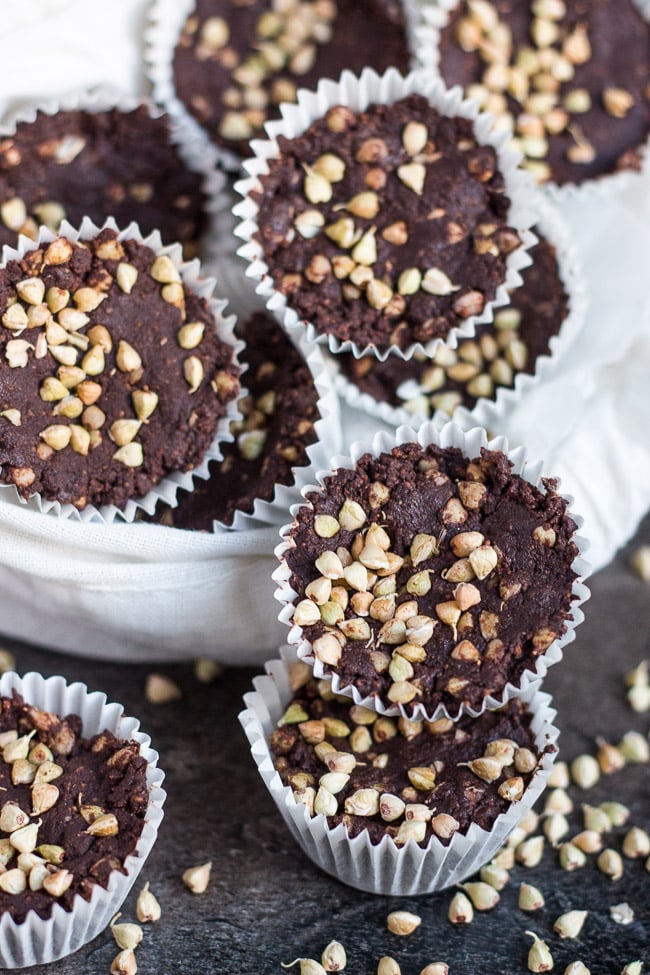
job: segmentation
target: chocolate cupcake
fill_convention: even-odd
[[[407,361],[392,357],[383,362],[370,355],[357,359],[350,354],[342,354],[335,360],[343,375],[358,390],[377,404],[385,403],[394,409],[427,418],[439,410],[450,415],[460,406],[472,411],[480,399],[495,400],[500,390],[514,388],[518,376],[535,374],[539,358],[550,355],[552,340],[564,325],[569,311],[569,298],[559,269],[556,249],[536,227],[539,242],[530,252],[533,264],[522,271],[523,285],[512,293],[512,306],[496,311],[493,323],[477,326],[475,339],[462,340],[455,351],[442,346],[431,359],[419,354]],[[352,404],[365,405],[367,399],[354,396],[354,389],[348,398]]]
[[[162,64],[158,76],[157,98],[167,104],[167,89],[173,90],[180,103],[208,133],[210,138],[234,157],[250,155],[249,139],[263,135],[263,123],[278,116],[281,102],[295,102],[298,87],[313,88],[322,77],[338,78],[344,68],[359,72],[368,64],[382,72],[392,66],[406,73],[410,61],[407,17],[411,4],[400,0],[291,0],[287,3],[276,0],[197,0],[189,16],[178,27],[172,53],[162,52],[160,43],[150,54],[156,60],[170,57],[169,76],[161,87]],[[178,22],[179,12],[164,1],[153,10],[160,35],[167,21]]]
[[[181,242],[186,257],[196,256],[201,238],[207,228],[206,191],[211,180],[203,162],[188,169],[187,150],[177,126],[148,104],[129,101],[112,105],[106,96],[87,94],[66,100],[62,106],[51,106],[20,115],[16,121],[0,130],[0,244],[16,245],[19,232],[36,241],[40,224],[57,233],[63,218],[76,227],[86,215],[100,226],[111,215],[121,227],[136,221],[144,235],[159,230],[165,243]]]
[[[221,318],[221,307],[210,299],[212,282],[202,282],[179,259],[178,247],[163,251],[158,234],[145,243],[132,230],[118,234],[114,224],[100,231],[88,221],[78,233],[65,224],[60,238],[41,230],[40,245],[22,251],[0,268],[0,369],[3,377],[0,419],[0,482],[14,486],[24,499],[37,495],[46,508],[57,502],[66,514],[104,506],[105,518],[118,510],[127,518],[133,517],[136,502],[153,508],[152,490],[173,497],[181,481],[169,482],[169,474],[198,471],[236,414],[239,386],[232,323]]]
[[[640,169],[642,148],[650,133],[650,25],[634,0],[557,0],[514,4],[507,0],[445,0],[441,8],[449,12],[447,16],[434,9],[430,15],[440,27],[439,71],[446,84],[460,84],[471,97],[496,116],[499,129],[512,132],[516,145],[526,157],[525,167],[541,182],[553,181],[558,185],[577,184],[619,171]]]
[[[446,718],[431,722],[386,718],[333,694],[326,682],[314,680],[309,668],[287,648],[280,660],[267,664],[268,676],[255,681],[255,692],[245,696],[247,708],[240,716],[260,774],[298,843],[313,861],[345,883],[375,893],[397,895],[428,893],[461,881],[492,857],[543,790],[557,750],[550,699],[533,687],[498,711],[486,712],[478,718],[462,718],[455,724]]]
[[[415,74],[405,80],[391,71],[381,79],[368,69],[359,80],[347,75],[338,86],[324,86],[317,96],[302,92],[300,104],[273,127],[278,140],[258,145],[258,157],[244,165],[252,177],[236,187],[247,198],[234,212],[245,219],[236,232],[250,242],[238,252],[252,262],[249,273],[262,282],[260,293],[273,297],[273,309],[285,309],[285,323],[302,322],[310,338],[328,342],[331,351],[371,352],[384,359],[391,351],[406,359],[418,349],[431,352],[444,341],[452,345],[461,336],[472,336],[477,323],[491,320],[494,308],[509,302],[507,288],[521,283],[516,269],[527,264],[529,214],[521,205],[529,182],[516,170],[514,159],[504,154],[484,136],[491,124],[490,119],[471,117],[472,109],[457,96]]]
[[[121,707],[107,704],[103,694],[89,694],[84,684],[67,685],[61,676],[46,680],[37,674],[4,674],[0,681],[0,724],[2,799],[0,806],[0,858],[4,867],[0,878],[0,955],[6,968],[51,962],[76,950],[104,929],[125,899],[155,841],[166,795],[160,787],[164,775],[155,768],[157,756],[134,720],[123,716]]]
[[[159,506],[152,520],[183,529],[213,531],[215,521],[231,527],[238,513],[260,516],[266,508],[258,503],[274,501],[278,485],[293,485],[297,469],[309,464],[308,449],[318,438],[316,426],[320,418],[319,401],[323,392],[316,387],[315,377],[302,354],[270,315],[260,310],[236,325],[236,334],[246,343],[241,362],[247,364],[246,376],[247,394],[238,404],[243,417],[230,425],[236,440],[222,447],[222,459],[210,462],[208,480],[199,482],[191,492],[181,492],[176,508]]]
[[[425,424],[417,435],[403,427],[397,444],[386,435],[378,438],[369,452],[358,446],[354,459],[322,480],[322,488],[307,495],[307,504],[294,509],[294,523],[283,530],[284,542],[276,552],[282,563],[274,576],[280,587],[275,596],[285,605],[280,618],[292,626],[290,641],[298,644],[301,657],[315,662],[316,675],[333,679],[333,688],[382,713],[434,719],[442,714],[453,717],[468,711],[474,715],[507,701],[511,694],[544,674],[582,616],[576,606],[587,594],[577,581],[586,568],[579,558],[577,527],[554,480],[534,477],[519,454],[510,459],[501,449],[488,446],[483,430],[473,430],[466,436],[451,423],[438,432],[433,424]]]

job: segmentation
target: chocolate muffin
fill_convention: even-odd
[[[191,470],[201,462],[231,401],[239,395],[238,370],[232,346],[218,336],[214,317],[207,302],[185,286],[174,262],[132,239],[119,240],[114,230],[104,230],[93,240],[74,242],[62,236],[29,252],[0,269],[0,482],[15,485],[25,499],[37,493],[45,498],[77,506],[112,504],[122,509],[129,499],[142,497],[171,472]]]
[[[325,814],[331,829],[343,822],[351,838],[365,830],[374,845],[388,835],[400,847],[411,839],[424,847],[434,837],[446,847],[456,833],[465,834],[473,822],[488,832],[497,818],[522,797],[540,761],[526,706],[516,699],[498,711],[489,711],[474,719],[465,717],[454,723],[448,717],[431,722],[389,718],[335,696],[324,683],[305,678],[269,739],[275,766],[284,784],[292,789],[296,802],[305,804],[311,815]]]
[[[298,87],[315,88],[321,77],[337,78],[345,67],[358,74],[367,64],[382,72],[392,66],[406,73],[410,64],[404,16],[400,0],[202,0],[198,0],[186,23],[174,52],[173,72],[176,92],[191,114],[205,127],[213,141],[241,155],[249,155],[248,140],[262,135],[265,120],[278,117],[280,102],[295,102]]]
[[[623,169],[639,169],[641,160],[640,149],[650,135],[650,24],[643,18],[633,0],[461,0],[441,36],[439,69],[447,85],[459,84],[486,109],[495,114],[501,127],[514,133],[516,144],[527,158],[525,165],[540,182],[577,183]]]
[[[76,227],[88,215],[100,226],[111,215],[121,227],[135,220],[145,236],[158,228],[165,243],[182,242],[187,257],[194,256],[206,225],[201,175],[188,170],[172,141],[168,116],[152,117],[148,108],[143,105],[132,111],[123,111],[117,108],[103,111],[60,111],[52,116],[39,110],[34,121],[18,123],[14,134],[0,139],[0,244],[15,246],[19,232],[37,240],[39,224],[44,224],[56,233],[64,217]]]
[[[294,596],[293,620],[326,674],[337,674],[342,689],[352,686],[363,700],[371,696],[379,707],[411,716],[420,704],[429,717],[442,704],[453,717],[465,706],[481,710],[486,696],[498,697],[508,683],[518,685],[524,672],[535,668],[537,660],[567,629],[573,595],[576,525],[567,512],[567,501],[556,493],[556,482],[546,479],[542,491],[511,471],[512,464],[502,452],[483,449],[480,456],[470,460],[458,449],[408,443],[375,457],[365,453],[352,470],[340,469],[324,481],[323,491],[311,493],[291,527],[283,556]]]
[[[535,229],[540,241],[530,252],[533,264],[520,271],[524,283],[512,293],[510,306],[496,311],[493,322],[477,326],[475,339],[461,341],[455,351],[442,346],[431,358],[416,353],[408,362],[394,356],[382,362],[369,355],[356,359],[349,353],[340,354],[336,360],[346,378],[377,401],[404,408],[417,415],[430,416],[438,409],[452,415],[459,405],[471,410],[480,398],[495,399],[501,387],[512,388],[518,373],[535,374],[538,357],[549,354],[551,338],[559,332],[568,313],[568,297],[560,277],[555,248]]]
[[[256,236],[277,289],[286,295],[289,306],[319,333],[383,350],[446,337],[453,328],[482,313],[506,277],[506,257],[522,243],[518,234],[508,224],[509,200],[494,148],[477,144],[471,120],[442,116],[423,96],[411,95],[391,105],[373,105],[359,115],[344,106],[335,106],[296,139],[279,138],[280,154],[269,161],[269,173],[260,177],[261,189],[251,195],[259,207]]]
[[[231,430],[236,436],[235,442],[222,446],[223,460],[210,462],[210,480],[197,482],[193,492],[180,492],[178,506],[174,509],[159,504],[155,515],[150,520],[185,529],[211,531],[215,520],[230,526],[237,511],[253,514],[256,499],[272,501],[277,484],[293,484],[293,469],[308,464],[307,447],[318,439],[313,426],[320,416],[317,405],[318,393],[310,371],[302,356],[273,318],[264,312],[258,312],[237,326],[236,333],[247,343],[241,359],[249,365],[244,379],[249,393],[238,403],[244,419],[231,423]]]
[[[147,764],[136,743],[119,739],[107,730],[88,739],[82,737],[81,719],[76,715],[60,717],[27,704],[15,691],[13,697],[0,697],[0,788],[2,795],[0,802],[0,912],[7,912],[20,925],[32,909],[43,919],[49,918],[56,903],[71,912],[76,894],[89,900],[96,884],[106,888],[113,870],[125,873],[124,860],[133,854],[144,827],[149,798],[146,774]]]

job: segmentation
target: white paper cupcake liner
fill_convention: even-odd
[[[242,531],[262,525],[281,525],[286,519],[286,515],[291,505],[300,501],[302,488],[310,482],[312,470],[327,467],[331,457],[342,449],[342,440],[339,401],[320,348],[307,340],[302,330],[295,327],[287,330],[288,337],[301,354],[309,369],[318,393],[317,407],[321,418],[313,425],[318,439],[307,448],[307,464],[292,467],[293,480],[290,485],[276,484],[271,500],[256,499],[252,513],[236,510],[232,524],[227,525],[215,520],[214,531],[231,530]],[[239,321],[243,321],[255,311],[264,311],[264,303],[255,293],[244,275],[240,261],[222,259],[215,267],[221,293],[227,295],[228,305]]]
[[[543,757],[521,799],[497,818],[491,830],[486,831],[474,822],[465,834],[456,833],[446,847],[434,836],[423,849],[411,839],[401,848],[387,835],[376,845],[371,844],[367,830],[352,839],[342,823],[332,829],[323,815],[310,816],[305,805],[296,802],[290,787],[284,786],[275,765],[267,742],[293,695],[289,683],[289,666],[297,657],[295,649],[290,647],[280,651],[282,659],[266,663],[267,675],[254,680],[255,691],[245,695],[246,709],[238,716],[251,746],[251,753],[266,787],[296,841],[307,856],[319,867],[342,882],[365,892],[394,896],[419,895],[433,892],[458,883],[475,872],[493,857],[512,831],[539,798],[545,787],[557,753],[555,746],[560,731],[552,724],[556,716],[551,697],[532,685],[518,696],[529,708],[533,716],[531,726],[537,750]]]
[[[157,768],[158,754],[151,747],[150,737],[139,730],[139,723],[136,719],[125,716],[121,704],[107,703],[105,694],[89,691],[83,683],[67,684],[63,677],[55,676],[48,679],[37,673],[28,673],[22,679],[13,671],[0,677],[0,695],[10,696],[15,689],[27,703],[62,716],[73,713],[82,717],[84,737],[89,737],[107,729],[120,738],[137,742],[140,747],[140,755],[148,762],[147,779],[149,802],[144,827],[134,853],[125,860],[126,875],[116,871],[111,872],[107,889],[95,884],[89,901],[77,894],[71,911],[66,911],[59,903],[55,903],[50,918],[44,920],[31,910],[23,923],[18,925],[6,912],[0,918],[0,968],[9,969],[50,963],[74,952],[104,930],[123,903],[137,878],[154,844],[162,818],[166,794],[162,787],[164,773]]]
[[[205,211],[209,222],[203,235],[206,241],[213,236],[223,234],[224,226],[228,227],[232,202],[226,177],[217,167],[217,155],[212,145],[204,146],[183,118],[169,116],[169,125],[171,140],[188,169],[202,177],[202,189],[206,198]],[[0,127],[0,139],[11,138],[15,133],[18,124],[35,122],[38,111],[54,117],[59,111],[82,111],[94,114],[115,109],[127,114],[144,105],[152,118],[159,118],[165,111],[148,99],[128,96],[108,84],[72,92],[60,99],[51,99],[35,102],[13,113]]]
[[[512,387],[498,386],[495,399],[480,398],[471,410],[461,407],[454,411],[454,417],[463,417],[463,424],[476,424],[491,430],[499,430],[504,420],[516,407],[521,398],[532,388],[550,377],[584,325],[588,304],[587,289],[582,266],[569,228],[557,208],[543,197],[537,199],[538,217],[535,226],[556,250],[560,278],[569,299],[567,315],[558,333],[549,340],[550,353],[537,357],[534,374],[519,372]],[[395,427],[404,424],[411,425],[427,420],[428,416],[410,413],[405,407],[398,407],[375,398],[362,390],[341,371],[337,357],[331,356],[328,364],[334,375],[334,388],[348,405]],[[448,420],[449,415],[443,411],[433,411]]]
[[[150,8],[148,25],[145,31],[145,65],[155,101],[163,106],[170,115],[184,124],[197,140],[213,153],[225,170],[235,173],[241,169],[242,160],[239,154],[228,148],[214,144],[207,133],[176,93],[173,70],[174,52],[184,25],[195,6],[194,0],[153,0]],[[407,42],[412,55],[412,64],[416,65],[415,51],[433,49],[434,37],[422,16],[418,0],[399,0],[404,11]]]
[[[214,279],[201,277],[201,268],[198,260],[184,261],[180,244],[162,245],[160,233],[156,230],[144,238],[135,222],[121,230],[110,216],[100,228],[86,216],[77,230],[64,220],[57,235],[44,226],[39,228],[39,239],[35,241],[21,235],[15,249],[5,245],[2,252],[2,267],[12,260],[19,260],[28,252],[52,241],[58,236],[64,236],[72,241],[94,239],[104,228],[117,231],[119,240],[131,239],[150,248],[158,255],[167,255],[178,268],[185,286],[207,302],[215,321],[219,339],[232,348],[235,363],[245,344],[234,336],[235,316],[224,316],[228,300],[214,297]],[[0,485],[0,497],[5,495],[31,505],[43,513],[51,513],[57,516],[85,521],[93,520],[108,523],[121,519],[132,523],[139,508],[152,515],[159,500],[175,508],[178,489],[191,490],[195,478],[207,479],[210,460],[222,458],[220,445],[233,439],[230,429],[231,421],[241,419],[237,398],[227,404],[226,413],[218,422],[214,438],[201,463],[188,472],[174,472],[163,478],[142,498],[130,499],[122,509],[112,505],[88,505],[81,511],[70,503],[48,500],[36,493],[25,502],[14,485]],[[240,395],[245,395],[246,391],[243,387]]]
[[[417,35],[416,59],[428,71],[432,71],[432,76],[443,81],[440,69],[440,46],[441,34],[447,26],[454,10],[458,7],[460,0],[436,0],[436,3],[423,3],[421,7],[422,21],[428,30]],[[543,190],[557,205],[562,205],[573,199],[592,201],[624,192],[628,188],[634,185],[634,180],[638,179],[639,173],[628,169],[585,180],[580,183],[567,183],[559,185],[552,181],[543,185]],[[642,160],[641,167],[643,172],[650,171],[650,140],[638,147]],[[632,0],[643,16],[650,21],[650,0]]]
[[[312,645],[304,636],[302,628],[293,623],[294,600],[298,595],[291,585],[291,571],[286,560],[286,553],[296,545],[290,537],[293,523],[281,529],[282,541],[274,551],[280,562],[272,577],[277,584],[275,597],[283,605],[278,618],[290,628],[288,642],[297,647],[298,656],[312,666],[316,677],[331,681],[333,692],[352,698],[355,703],[389,716],[401,715],[414,720],[436,720],[442,717],[456,719],[465,714],[475,717],[487,710],[493,710],[503,705],[513,696],[519,696],[544,678],[550,666],[562,660],[562,649],[575,639],[575,629],[585,618],[580,607],[591,595],[584,582],[590,573],[590,566],[583,557],[589,543],[577,533],[572,538],[579,551],[571,566],[577,577],[572,586],[571,618],[566,621],[566,632],[543,653],[536,657],[532,669],[524,670],[518,685],[508,682],[499,695],[487,695],[478,709],[462,703],[457,714],[451,716],[442,703],[429,712],[421,702],[409,709],[402,705],[386,706],[377,695],[363,696],[354,685],[344,685],[338,674],[326,672],[321,661],[314,657]],[[402,444],[416,441],[423,447],[435,444],[442,448],[457,447],[469,458],[480,456],[481,448],[502,451],[512,463],[512,475],[519,475],[546,494],[542,478],[549,475],[544,472],[542,463],[529,460],[524,447],[510,450],[505,436],[489,440],[484,429],[476,427],[466,431],[455,422],[442,423],[435,420],[424,423],[417,432],[409,426],[400,426],[393,435],[383,431],[376,434],[371,444],[356,442],[350,447],[350,456],[332,458],[331,469],[314,472],[317,483],[302,491],[305,498],[309,491],[324,493],[324,479],[339,469],[353,469],[360,457],[367,453],[376,457]],[[573,497],[564,494],[569,506],[569,513],[580,530],[583,520],[571,511]],[[290,511],[295,520],[302,505],[296,505]]]
[[[480,114],[475,104],[463,99],[460,87],[448,91],[442,83],[421,72],[413,72],[406,77],[391,68],[382,77],[368,67],[358,77],[344,70],[339,82],[321,81],[315,92],[299,90],[297,105],[282,105],[282,119],[265,124],[268,140],[252,140],[255,156],[242,164],[248,176],[234,186],[244,199],[234,209],[234,214],[242,220],[234,232],[245,242],[237,253],[248,262],[247,274],[258,282],[256,292],[265,298],[269,309],[282,316],[285,327],[300,323],[309,340],[328,345],[331,353],[351,352],[357,357],[372,353],[382,360],[392,353],[408,360],[417,350],[431,356],[441,344],[455,349],[460,338],[473,336],[477,324],[492,321],[495,309],[510,303],[510,291],[521,284],[520,270],[531,263],[528,251],[538,240],[530,230],[534,220],[534,204],[538,193],[530,176],[518,167],[521,156],[506,147],[507,137],[492,132],[493,117]],[[268,161],[279,155],[278,136],[294,138],[300,135],[316,120],[323,117],[331,106],[342,104],[357,112],[364,111],[371,103],[392,104],[411,94],[423,95],[443,116],[459,116],[472,120],[476,138],[481,145],[491,145],[495,150],[511,204],[507,222],[519,232],[523,244],[507,256],[505,281],[500,285],[493,301],[487,303],[481,315],[469,317],[461,324],[451,329],[446,337],[434,339],[427,343],[413,343],[404,350],[394,345],[380,351],[373,344],[362,348],[350,340],[341,341],[334,336],[321,333],[310,323],[303,321],[288,303],[286,296],[276,289],[260,243],[255,238],[259,206],[251,195],[261,189],[260,177],[269,172]]]

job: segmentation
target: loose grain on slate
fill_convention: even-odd
[[[470,120],[442,116],[422,97],[413,95],[390,106],[374,104],[358,116],[338,105],[294,139],[279,138],[280,156],[269,161],[269,174],[260,177],[262,189],[252,195],[259,204],[257,237],[277,288],[287,296],[288,305],[321,333],[383,349],[443,337],[468,317],[480,314],[506,276],[506,256],[521,244],[518,235],[508,224],[509,201],[493,148],[477,144]],[[327,174],[325,202],[315,202],[310,185],[314,169],[319,178]],[[407,285],[402,276],[407,270],[415,280]]]
[[[156,256],[153,251],[129,239],[119,243],[114,232],[105,230],[93,241],[73,246],[70,257],[62,263],[50,263],[46,246],[0,269],[0,389],[0,481],[16,485],[24,498],[40,492],[46,499],[70,502],[80,509],[90,504],[112,504],[122,508],[129,499],[142,497],[168,473],[193,469],[201,462],[231,399],[237,398],[239,367],[234,363],[232,347],[219,339],[208,304],[192,292],[184,288],[184,310],[162,298],[162,285],[149,274]],[[69,347],[68,333],[52,334],[54,319],[61,320],[61,311],[52,315],[43,301],[33,306],[21,300],[9,308],[20,282],[36,276],[44,282],[46,299],[50,288],[71,292],[65,312],[75,311],[74,293],[81,288],[92,288],[105,297],[75,332],[82,344],[89,338],[88,349],[72,347],[73,361],[70,366],[60,364],[61,349]],[[114,421],[143,419],[130,441],[142,447],[142,460],[133,467],[115,458]],[[18,333],[4,324],[18,306],[44,315],[47,324]],[[205,327],[198,347],[186,350],[179,345],[179,329],[195,321]],[[116,281],[119,264],[131,264],[138,276],[129,294]],[[188,358],[196,359],[203,376],[194,392],[183,372]],[[52,449],[45,431],[51,427],[61,428],[64,442],[69,433],[76,439],[62,449]],[[88,351],[105,347],[101,372],[82,368]],[[64,379],[69,394],[55,386],[52,401],[42,399],[44,386]],[[153,393],[158,397],[151,413],[136,403],[138,396]],[[120,365],[125,343],[138,355],[134,364]],[[108,331],[108,339],[92,330],[101,324]],[[22,349],[23,359],[12,355]],[[15,342],[28,344],[17,349]]]
[[[385,707],[400,705],[408,715],[421,703],[429,715],[441,703],[455,716],[463,703],[480,708],[486,695],[498,695],[509,681],[517,685],[524,671],[534,668],[537,659],[565,629],[571,614],[575,524],[567,513],[567,502],[553,490],[555,482],[546,480],[546,494],[510,471],[511,464],[502,452],[485,450],[471,462],[459,450],[406,444],[376,458],[364,454],[353,470],[339,470],[325,481],[325,494],[312,493],[298,514],[285,557],[298,604],[307,596],[302,612],[309,613],[309,595],[323,597],[306,588],[323,574],[314,563],[325,552],[344,548],[343,561],[359,562],[372,532],[373,551],[366,588],[374,598],[350,591],[341,620],[328,626],[323,621],[323,611],[332,620],[332,596],[320,610],[322,619],[301,628],[327,672],[337,672],[343,686],[354,685],[363,697],[376,694]],[[342,510],[347,498],[360,506],[365,519],[360,527],[318,536],[315,516],[325,514],[353,525]],[[331,573],[332,587],[338,587],[336,566]],[[361,521],[361,513],[355,508],[354,520]]]

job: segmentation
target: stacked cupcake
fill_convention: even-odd
[[[489,442],[481,429],[464,432],[451,422],[441,429],[431,424],[377,437],[371,446],[356,445],[350,458],[336,460],[334,473],[322,473],[284,531],[275,578],[291,648],[258,684],[241,717],[262,777],[301,846],[320,866],[358,888],[384,894],[425,893],[462,880],[493,855],[539,795],[553,764],[556,736],[549,698],[540,692],[539,683],[583,617],[579,607],[588,594],[582,582],[587,570],[569,503],[520,450],[509,453],[503,441]]]

